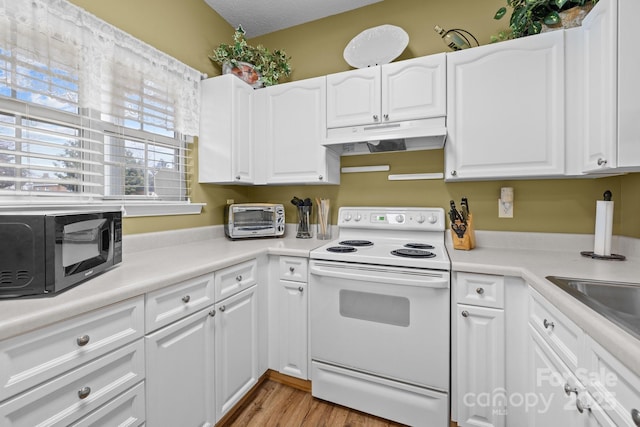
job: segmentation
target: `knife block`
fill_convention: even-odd
[[[453,226],[451,229],[452,240],[454,249],[463,250],[470,250],[475,248],[476,243],[475,234],[473,226],[473,218],[472,214],[468,214],[467,223],[466,229],[462,237],[459,237],[453,229]],[[456,223],[460,223],[458,220]]]

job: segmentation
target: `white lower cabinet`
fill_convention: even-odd
[[[458,321],[457,348],[460,355],[457,365],[458,371],[458,402],[461,403],[458,410],[458,426],[505,426],[506,399],[495,400],[496,395],[504,393],[505,387],[505,343],[504,310],[458,304]],[[493,396],[487,402],[486,396]]]
[[[182,426],[186,427],[211,426],[215,424],[214,397],[214,323],[215,311],[210,307],[175,322],[146,336],[147,404],[147,418],[149,426]]]
[[[308,283],[279,280],[279,304],[278,308],[279,326],[279,372],[302,379],[308,379],[308,324],[307,320],[308,312]]]
[[[145,375],[144,362],[144,341],[139,339],[73,370],[69,371],[0,404],[0,426],[7,427],[59,426],[67,426],[98,408],[143,380]]]
[[[640,423],[640,378],[627,368],[569,319],[564,316],[538,292],[530,288],[530,321],[528,329],[530,352],[528,375],[529,384],[528,395],[535,398],[532,405],[528,406],[528,420],[530,426],[605,426],[609,427],[618,426],[637,427]],[[541,310],[535,307],[545,307],[545,319],[540,319]]]
[[[215,369],[216,421],[229,411],[257,382],[259,374],[258,365],[258,311],[257,284],[215,304]]]

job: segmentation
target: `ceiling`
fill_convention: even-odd
[[[362,7],[379,2],[384,0],[262,0],[258,1],[252,0],[205,0],[205,2],[235,28],[240,24],[245,29],[247,38],[255,37],[333,15]]]

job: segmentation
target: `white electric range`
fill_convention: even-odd
[[[445,246],[445,214],[443,208],[385,207],[344,207],[339,210],[337,239],[310,252],[310,304],[312,379],[312,394],[317,397],[412,426],[447,426],[449,418],[450,263]]]

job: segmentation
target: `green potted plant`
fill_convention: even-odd
[[[255,47],[248,44],[242,26],[238,26],[233,35],[233,44],[220,44],[208,58],[221,66],[223,74],[230,73],[235,74],[253,86],[258,87],[274,85],[283,77],[287,77],[291,75],[290,59],[283,50],[275,50],[271,51],[259,44]]]
[[[508,30],[500,32],[498,36],[492,37],[493,41],[516,38],[539,33],[543,30],[543,26],[554,27],[560,26],[563,20],[561,16],[562,13],[576,7],[582,8],[586,8],[587,12],[599,0],[507,0],[507,5],[513,9],[510,19]],[[507,13],[507,7],[501,7],[495,14],[494,19],[498,20],[504,17]]]

